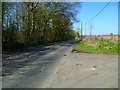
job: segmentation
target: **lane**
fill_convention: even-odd
[[[53,71],[54,71],[46,81],[43,82],[45,83],[41,86],[44,88],[118,88],[118,55],[114,55],[100,54],[80,53],[78,53],[68,52],[66,57],[62,58],[61,58],[60,62],[57,66]]]
[[[4,88],[35,88],[41,85],[41,84],[44,80],[45,79],[52,73],[52,70],[51,70],[59,61],[63,56],[64,58],[65,53],[70,50],[72,46],[75,42],[75,40],[71,40],[59,44],[47,46],[46,47],[33,50],[25,52],[18,53],[11,55],[6,56],[2,58],[3,62],[2,63],[2,73],[3,79],[2,77],[3,83],[2,81],[3,87]]]
[[[118,55],[117,55],[95,54],[71,52],[72,50],[72,45],[76,42],[74,40],[68,41],[54,45],[46,46],[46,47],[33,50],[25,52],[18,53],[4,57],[3,58],[3,88],[117,88],[118,86]]]
[[[118,88],[118,55],[114,55],[100,54],[80,53],[76,53],[68,52],[66,57],[62,58],[61,58],[60,62],[57,66],[53,71],[55,71],[50,76],[42,85],[43,88]]]

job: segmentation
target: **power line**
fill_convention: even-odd
[[[109,0],[111,1],[109,2],[97,13],[93,18],[89,20],[89,22],[93,20],[95,18],[107,7],[111,2],[113,0]]]

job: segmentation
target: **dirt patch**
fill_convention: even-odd
[[[71,52],[77,51],[75,52],[79,53],[88,53],[83,50],[81,50],[76,44],[72,46],[74,47],[73,48]]]

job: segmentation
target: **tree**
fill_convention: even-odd
[[[76,7],[80,7],[80,3],[68,2],[4,2],[3,5],[3,18],[2,16],[3,22],[2,21],[3,31],[3,43],[8,46],[11,45],[23,43],[28,43],[47,42],[51,42],[63,40],[70,39],[74,37],[75,36],[75,32],[71,29],[73,29],[72,26],[73,22],[77,21],[75,17],[78,11]]]

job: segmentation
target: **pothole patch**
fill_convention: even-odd
[[[68,55],[63,55],[66,56]]]
[[[97,68],[97,66],[93,66],[93,68]]]

